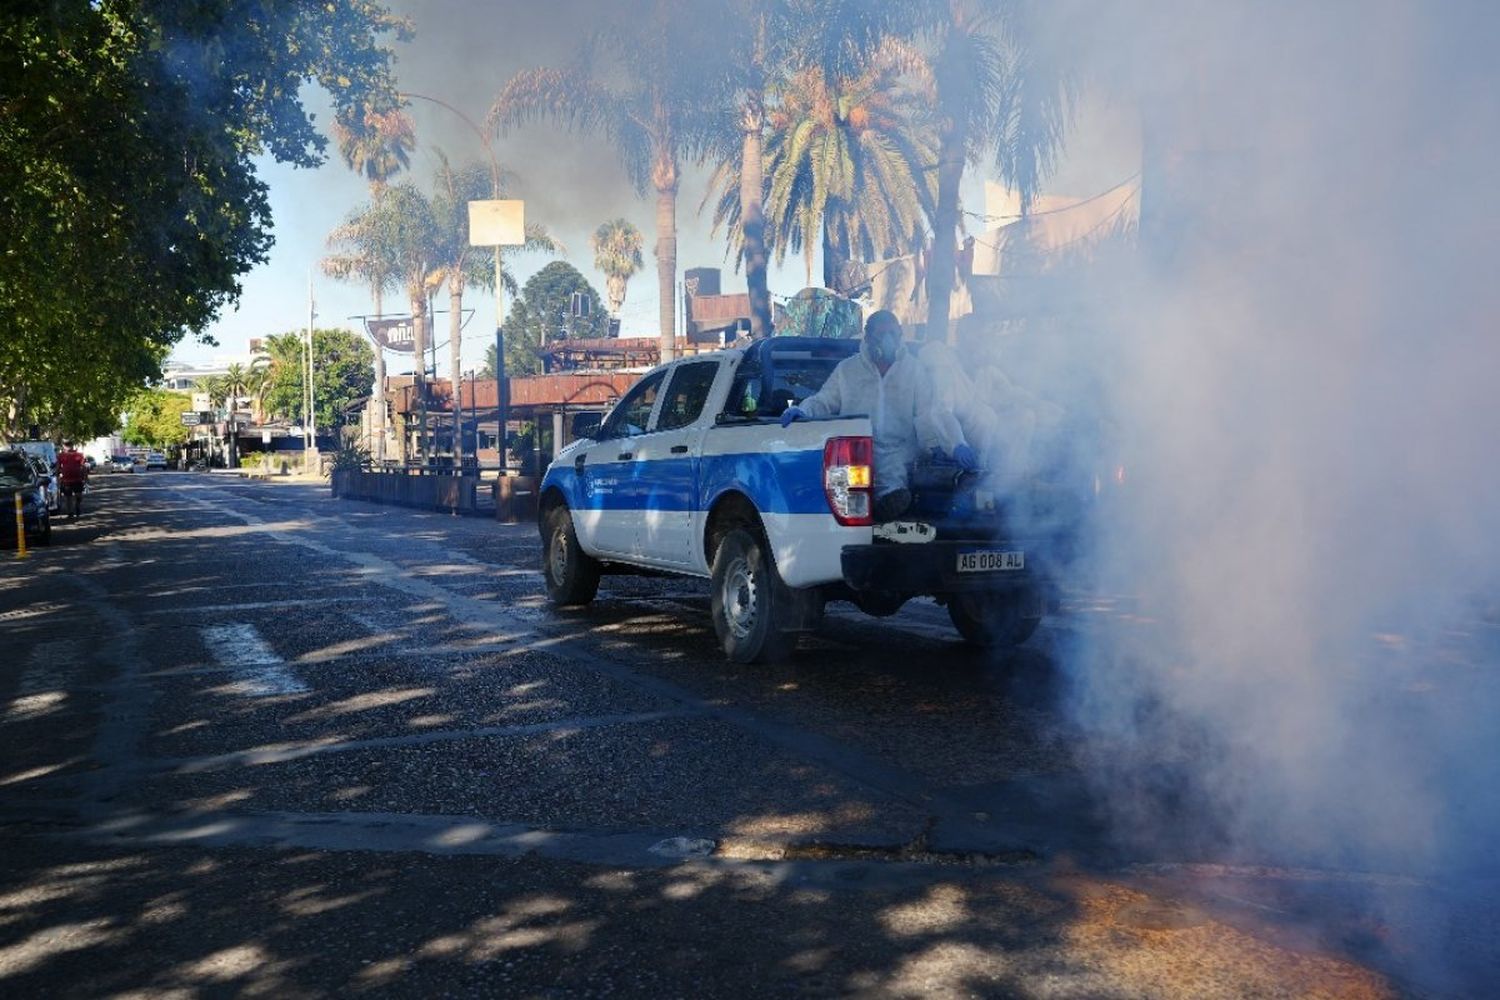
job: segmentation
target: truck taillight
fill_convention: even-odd
[[[872,524],[872,465],[873,447],[871,437],[833,437],[825,443],[823,459],[823,474],[826,496],[831,511],[838,522],[846,526],[866,526]]]

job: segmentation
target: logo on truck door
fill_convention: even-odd
[[[614,492],[614,488],[618,483],[617,479],[610,477],[585,476],[583,478],[583,484],[585,495],[590,497],[607,495]]]

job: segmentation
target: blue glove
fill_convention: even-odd
[[[978,457],[974,450],[966,443],[960,443],[953,449],[952,458],[966,472],[978,471],[980,466]]]
[[[790,425],[793,421],[801,419],[806,419],[806,415],[803,410],[796,406],[791,406],[784,411],[780,418],[780,424],[784,428]]]

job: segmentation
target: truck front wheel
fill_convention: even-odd
[[[1030,591],[1009,594],[969,593],[952,595],[948,603],[948,612],[953,623],[965,641],[984,648],[1006,648],[1021,645],[1035,632],[1041,621],[1040,606]]]
[[[548,597],[553,604],[562,607],[587,605],[596,596],[600,578],[599,563],[582,551],[577,539],[570,512],[566,506],[560,505],[553,508],[547,515],[543,552],[543,569]]]
[[[711,576],[711,610],[716,636],[728,659],[736,663],[761,663],[786,658],[796,642],[795,633],[784,630],[793,595],[780,578],[764,541],[744,529],[735,529],[724,535],[716,551]]]

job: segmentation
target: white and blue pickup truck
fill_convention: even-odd
[[[909,523],[876,526],[872,519],[872,422],[863,415],[799,421],[782,428],[776,416],[818,389],[838,363],[859,349],[859,341],[788,338],[762,340],[748,347],[686,357],[655,368],[640,379],[590,434],[558,452],[540,485],[539,516],[547,593],[556,606],[581,606],[594,599],[602,573],[668,573],[710,578],[714,630],[729,660],[746,663],[778,659],[789,654],[799,632],[816,628],[827,600],[845,600],[876,616],[891,615],[910,598],[929,595],[945,606],[963,639],[982,645],[1016,645],[1029,638],[1049,606],[1051,591],[1046,552],[1006,534],[1005,501],[985,492],[982,478],[950,467],[924,470],[913,478],[914,510]]]

